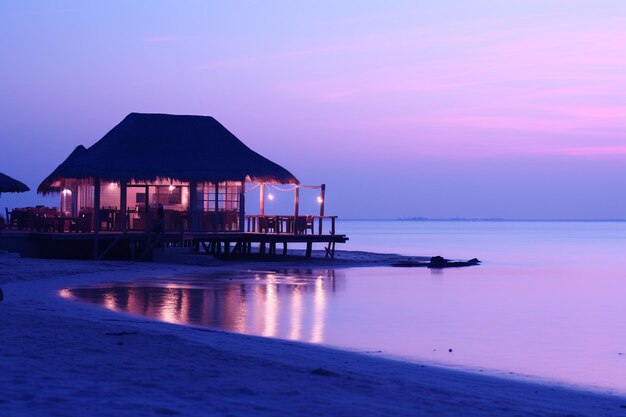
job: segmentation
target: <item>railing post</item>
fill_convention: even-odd
[[[299,185],[296,185],[294,189],[294,216],[293,227],[291,232],[294,234],[297,233],[296,229],[297,221],[298,223],[299,209]]]
[[[325,191],[326,187],[325,184],[321,184],[320,191],[320,208],[319,229],[320,236],[323,232],[323,222],[325,203]]]

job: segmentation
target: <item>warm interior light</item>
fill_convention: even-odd
[[[67,189],[63,189],[62,192],[63,195],[66,196],[70,194],[71,194],[71,190]]]
[[[268,199],[270,200],[274,200],[274,195],[271,193],[268,194]]]
[[[110,188],[114,188],[118,185],[116,183],[112,182],[110,184],[109,182],[109,186]]]
[[[317,196],[317,203],[321,204],[323,201],[322,197],[321,196]]]
[[[169,189],[170,192],[175,190],[177,188],[173,185],[171,185],[170,184]]]

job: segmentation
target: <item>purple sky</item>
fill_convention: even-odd
[[[626,1],[606,1],[455,1],[427,2],[314,2],[306,6],[293,2],[117,1],[103,2],[0,2],[0,55],[3,63],[0,81],[0,171],[26,182],[33,190],[79,143],[89,147],[131,111],[212,115],[252,148],[289,169],[306,184],[327,183],[327,213],[353,218],[410,217],[626,218],[626,137]],[[3,194],[0,207],[58,203],[33,194]]]

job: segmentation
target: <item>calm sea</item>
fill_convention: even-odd
[[[527,222],[399,221],[342,221],[338,230],[351,236],[344,249],[420,255],[438,255],[458,259],[480,258],[482,266],[441,270],[384,267],[319,270],[264,271],[243,271],[230,274],[210,270],[199,276],[150,277],[130,284],[66,290],[64,295],[99,304],[116,311],[148,316],[172,323],[198,325],[238,332],[321,344],[415,361],[422,361],[473,370],[527,376],[589,387],[608,388],[626,394],[626,222]]]

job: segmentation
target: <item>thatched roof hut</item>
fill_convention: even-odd
[[[4,193],[25,192],[30,191],[30,188],[23,183],[4,174],[0,172],[0,193]]]
[[[185,182],[211,182],[236,181],[269,182],[287,184],[299,184],[297,178],[284,168],[251,150],[216,120],[212,117],[179,115],[131,113],[101,139],[89,148],[79,147],[39,185],[38,193],[58,192],[65,179],[80,179],[99,178],[104,181],[125,182],[151,182],[161,180],[171,180]]]

